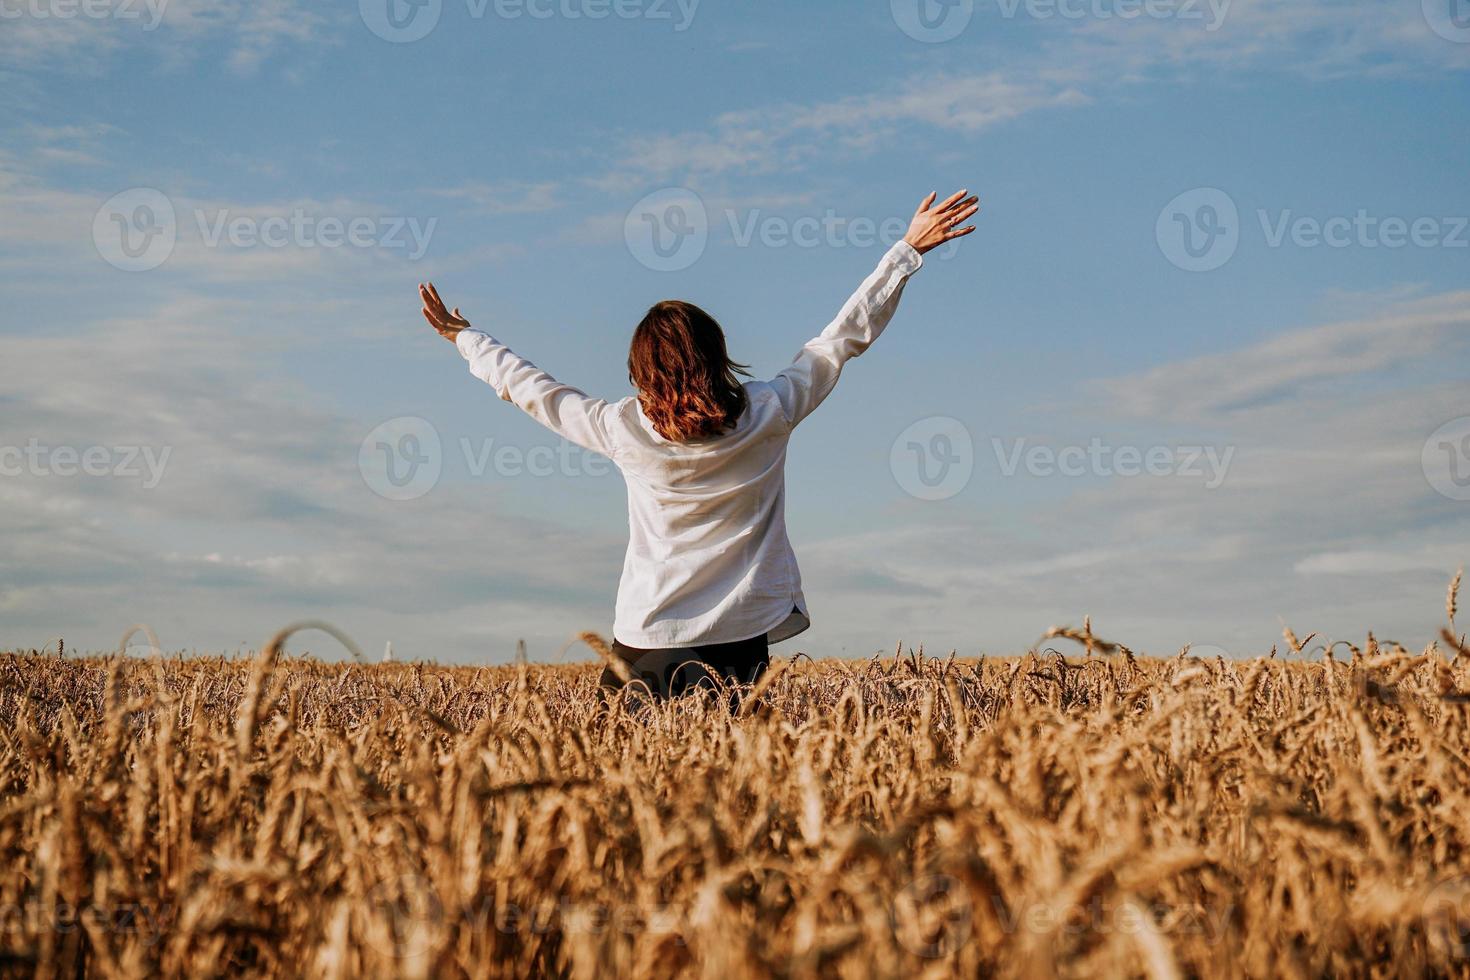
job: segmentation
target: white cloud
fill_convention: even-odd
[[[40,468],[0,479],[0,535],[6,540],[6,562],[0,569],[0,608],[6,609],[7,643],[35,643],[62,632],[72,646],[106,647],[131,621],[147,621],[165,640],[215,648],[258,642],[275,627],[308,614],[327,616],[371,649],[394,637],[402,654],[427,657],[504,656],[518,634],[544,654],[581,628],[605,629],[622,541],[497,511],[493,486],[449,476],[428,495],[410,502],[388,502],[370,491],[358,469],[358,445],[379,419],[355,419],[289,376],[278,350],[254,342],[258,325],[282,313],[268,298],[246,305],[193,297],[128,318],[100,322],[89,328],[6,339],[9,380],[3,398],[25,410],[0,412],[0,447],[39,446],[47,453]],[[50,465],[57,448],[131,447],[168,453],[163,478],[153,487],[127,473],[75,474]],[[447,448],[463,420],[440,419]],[[483,650],[486,633],[506,639],[506,650]]]
[[[24,4],[3,4],[6,14],[0,34],[0,61],[13,71],[63,70],[103,74],[116,53],[133,46],[150,44],[163,53],[164,64],[185,64],[200,56],[200,45],[221,40],[229,45],[228,63],[235,72],[250,73],[283,45],[328,42],[324,29],[329,22],[318,6],[297,0],[139,0],[131,3],[111,2],[83,5],[54,3],[50,0],[34,0]],[[90,10],[99,10],[102,16],[89,15]]]
[[[1442,39],[1431,30],[1418,3],[1393,0],[1353,0],[1303,3],[1298,0],[1228,0],[1218,18],[1208,2],[1192,6],[1200,19],[1184,21],[1174,18],[1082,18],[1048,50],[1054,62],[1109,71],[1116,77],[1138,80],[1166,73],[1272,70],[1327,80],[1347,76],[1381,76],[1470,69],[1470,48]]]
[[[1470,357],[1470,290],[1400,302],[1370,317],[1284,332],[1251,347],[1159,366],[1140,374],[1103,383],[1101,387],[1123,413],[1139,417],[1220,418],[1278,399],[1301,395],[1433,355]]]
[[[1096,385],[1084,402],[1048,402],[1025,413],[1035,426],[1055,432],[1046,442],[1082,446],[1094,435],[1118,446],[1205,444],[1234,450],[1226,478],[1216,490],[1180,476],[1094,478],[1058,485],[1055,478],[1005,477],[980,446],[972,491],[1021,501],[972,519],[954,520],[965,508],[912,504],[888,513],[882,530],[817,543],[802,550],[809,595],[829,637],[858,654],[899,638],[937,650],[1024,650],[1049,624],[1076,623],[1091,613],[1101,634],[1154,653],[1169,653],[1189,642],[1214,644],[1238,654],[1264,653],[1280,637],[1278,616],[1298,630],[1361,642],[1369,628],[1414,646],[1429,642],[1442,624],[1443,588],[1455,569],[1470,562],[1470,509],[1433,491],[1420,464],[1424,439],[1442,423],[1468,412],[1463,380],[1446,380],[1439,365],[1470,363],[1470,293],[1456,292],[1385,302],[1375,315],[1296,331],[1206,358],[1162,365]]]
[[[1074,107],[1088,102],[1071,76],[1055,73],[1039,75],[995,71],[978,75],[926,76],[910,80],[896,89],[820,103],[780,105],[721,114],[705,130],[639,136],[628,141],[619,163],[594,183],[605,189],[625,189],[649,180],[686,180],[698,183],[701,178],[781,173],[824,155],[834,147],[848,151],[869,151],[904,126],[918,124],[972,134],[1031,112],[1049,108]]]
[[[1442,544],[1411,547],[1403,550],[1371,549],[1325,552],[1309,556],[1296,563],[1295,570],[1302,575],[1348,575],[1352,574],[1381,575],[1404,572],[1427,571],[1437,575],[1445,575],[1447,569],[1456,569],[1465,557],[1465,548],[1453,545]]]
[[[517,214],[542,212],[564,207],[567,203],[561,196],[557,184],[549,182],[505,181],[471,181],[455,187],[431,189],[427,192],[433,196],[465,201],[479,211],[491,214]]]
[[[1308,4],[1295,0],[1230,0],[1217,27],[1209,4],[1191,5],[1204,19],[1093,17],[1052,17],[1039,26],[1046,36],[1037,51],[1001,55],[998,66],[979,72],[931,67],[901,82],[842,99],[759,107],[720,115],[703,128],[674,133],[644,134],[628,139],[620,161],[598,183],[603,189],[623,191],[657,181],[698,182],[718,176],[759,176],[790,172],[810,161],[830,159],[833,152],[867,152],[889,141],[906,126],[924,126],[971,136],[1035,112],[1080,107],[1098,99],[1123,97],[1142,84],[1190,84],[1205,74],[1241,76],[1266,69],[1319,79],[1470,70],[1470,45],[1454,44],[1432,33],[1417,4],[1380,0]],[[993,11],[978,10],[970,31],[981,32]]]

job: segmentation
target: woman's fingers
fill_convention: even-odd
[[[967,220],[979,211],[978,205],[972,205],[961,211],[955,212],[949,220],[950,225],[957,225]]]
[[[426,312],[437,312],[438,303],[436,298],[425,284],[420,284],[420,296]]]
[[[943,213],[953,220],[954,216],[958,213],[977,205],[979,199],[973,195],[956,202],[947,208]]]
[[[924,198],[915,213],[917,215],[926,212],[937,198],[937,192],[932,192]]]
[[[936,209],[937,213],[942,214],[956,206],[961,201],[966,197],[968,193],[967,189],[962,189],[944,200]]]
[[[949,231],[946,235],[946,241],[967,235],[976,230],[976,226],[971,225],[963,228]]]
[[[447,312],[441,298],[440,298],[434,285],[431,283],[420,284],[420,292],[426,306],[435,311],[442,314]]]
[[[437,320],[431,314],[427,308],[422,311],[426,319],[439,335],[449,339],[453,339],[457,331]]]

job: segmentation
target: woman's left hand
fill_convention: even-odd
[[[904,239],[921,255],[949,241],[972,233],[976,227],[972,225],[962,227],[963,223],[979,211],[978,198],[968,194],[968,190],[960,190],[936,206],[937,193],[932,192],[921,203],[912,220],[909,230]]]
[[[422,283],[419,287],[423,308],[422,312],[430,324],[442,337],[454,343],[460,331],[471,326],[468,320],[461,316],[457,306],[451,313],[446,308],[436,289],[432,283]]]

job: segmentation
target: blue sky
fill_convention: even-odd
[[[966,654],[1023,650],[1050,626],[1091,616],[1098,633],[1159,654],[1189,643],[1244,656],[1269,650],[1283,627],[1360,642],[1368,629],[1416,647],[1439,631],[1446,585],[1470,543],[1470,12],[1463,0],[1381,2],[993,0],[873,0],[792,4],[674,0],[390,0],[355,3],[0,0],[0,351],[0,647],[111,647],[129,623],[148,622],[168,649],[246,649],[294,618],[328,618],[369,650],[456,661],[503,661],[523,637],[533,659],[556,660],[579,630],[608,632],[625,526],[622,481],[495,399],[418,317],[415,284],[428,278],[472,320],[561,378],[610,399],[630,393],[623,363],[632,326],[654,300],[686,297],[722,320],[734,354],[769,376],[827,322],[925,192],[969,187],[983,202],[977,233],[927,259],[891,328],[791,443],[788,515],[816,625],[778,650],[863,656],[904,643]],[[654,227],[675,250],[667,261],[650,247]]]

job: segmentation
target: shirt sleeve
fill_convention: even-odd
[[[877,339],[894,314],[907,279],[922,266],[922,256],[906,241],[898,241],[883,257],[876,268],[849,299],[837,316],[819,335],[806,344],[789,367],[780,372],[771,382],[789,423],[794,427],[815,409],[833,389],[847,360],[860,355]]]
[[[501,398],[514,404],[547,428],[576,445],[610,457],[615,453],[612,428],[616,407],[601,399],[596,399],[571,386],[561,383],[484,332],[466,328],[457,335],[456,346],[469,363],[471,374],[492,386]]]

